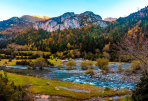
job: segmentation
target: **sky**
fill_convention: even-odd
[[[23,15],[36,15],[54,17],[59,16],[65,13],[66,12],[74,12],[75,14],[79,14],[84,12],[87,11],[91,11],[95,13],[96,14],[100,15],[103,19],[107,17],[112,17],[117,18],[127,16],[131,13],[138,11],[138,9],[144,8],[144,7],[148,5],[148,0],[0,0],[0,21],[9,19],[10,18],[16,16],[16,17],[20,17]]]

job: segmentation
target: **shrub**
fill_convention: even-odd
[[[118,72],[120,73],[124,70],[122,68],[122,63],[121,63],[116,67],[118,68]]]
[[[106,69],[108,67],[104,65],[108,65],[109,64],[109,60],[107,59],[101,58],[103,59],[100,58],[95,61],[98,63],[94,64],[99,67],[101,69]],[[104,66],[104,67],[103,68],[103,66]]]
[[[45,60],[47,63],[47,65],[52,66],[53,66],[55,65],[46,59]]]
[[[146,76],[141,77],[141,79],[139,83],[137,84],[135,88],[132,92],[132,97],[133,101],[148,101],[148,75]]]
[[[105,87],[104,91],[109,91],[111,89],[109,87]]]
[[[81,64],[80,65],[82,70],[87,70],[88,68],[88,63],[86,62],[81,62]]]
[[[26,61],[27,60],[23,60],[21,61],[16,61],[16,65],[30,65],[30,62]]]
[[[89,69],[84,73],[89,74],[92,76],[95,74],[93,70],[89,68]]]
[[[141,68],[141,62],[137,60],[133,60],[131,63],[131,67],[130,65],[131,70],[135,71],[136,70],[140,70]]]
[[[71,67],[67,67],[66,70],[73,70],[73,68]]]
[[[1,62],[1,57],[0,60]]]
[[[12,60],[13,59],[9,58],[9,62],[12,62]]]
[[[87,63],[89,67],[92,67],[93,65],[93,61],[88,61]]]
[[[103,70],[108,71],[109,70],[109,66],[108,65],[104,65],[102,69]]]
[[[4,71],[4,78],[2,74],[0,74],[0,86],[1,84],[0,89],[2,92],[0,95],[0,101],[30,101],[34,100],[32,99],[31,95],[29,95],[27,91],[25,91],[24,87],[19,86],[15,86],[13,81],[12,83],[11,83],[8,78],[7,75],[6,71],[5,73]]]
[[[58,67],[58,70],[61,70],[61,67]]]
[[[7,64],[6,60],[5,63],[6,64]]]
[[[76,62],[72,61],[68,61],[66,64],[67,67],[66,70],[72,70],[75,65],[76,67]]]
[[[29,70],[33,69],[29,66],[27,66],[27,69]]]
[[[40,69],[38,70],[43,70],[46,65],[47,67],[47,63],[45,59],[43,58],[37,58],[34,62],[34,67],[38,67]]]

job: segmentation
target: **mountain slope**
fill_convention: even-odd
[[[37,21],[43,21],[48,19],[50,18],[46,16],[40,17],[42,16],[32,15],[33,16],[29,15],[25,15],[19,18],[21,19],[25,19],[31,21],[33,23],[35,23]]]
[[[65,13],[62,15],[58,17],[56,17],[43,21],[36,22],[33,26],[33,28],[38,29],[40,28],[45,30],[49,32],[55,31],[59,29],[61,30],[71,28],[82,28],[87,25],[92,25],[92,24],[96,25],[100,25],[99,26],[104,28],[105,27],[108,25],[104,22],[102,20],[101,16],[97,15],[96,16],[93,12],[87,11],[86,12],[79,14],[74,14],[74,12],[69,12]]]
[[[121,35],[123,35],[128,32],[128,30],[132,29],[133,28],[137,25],[137,23],[141,22],[139,26],[140,27],[142,27],[145,32],[147,31],[148,33],[148,6],[136,12],[130,14],[129,16],[125,17],[121,17],[119,18],[115,21],[109,24],[105,29],[106,33],[109,33],[111,37],[113,40],[118,40],[116,39],[123,36]]]
[[[17,29],[22,29],[22,30],[31,26],[32,24],[33,23],[28,20],[24,19],[22,19],[17,17],[13,17],[7,20],[1,21],[0,22],[0,31],[8,30]]]
[[[6,34],[10,34],[14,33],[17,34],[17,33],[25,30],[30,27],[32,27],[33,23],[35,23],[37,21],[43,21],[48,20],[46,19],[50,17],[43,16],[43,18],[39,16],[35,16],[25,15],[19,18],[20,17],[13,17],[7,20],[1,21],[0,22],[0,33]]]

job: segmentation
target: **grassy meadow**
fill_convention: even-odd
[[[54,95],[68,97],[76,99],[88,99],[92,97],[106,97],[118,95],[122,95],[129,94],[131,91],[127,89],[122,89],[115,91],[114,91],[111,89],[110,89],[107,91],[104,90],[104,88],[95,86],[94,85],[82,84],[67,82],[62,81],[48,80],[37,78],[32,77],[28,76],[24,76],[11,73],[7,73],[7,74],[9,81],[13,81],[15,85],[25,85],[32,84],[32,86],[27,90],[35,94],[41,94]],[[70,89],[85,90],[90,92],[78,92],[67,90],[61,88],[57,89],[59,87],[65,87]],[[48,82],[51,84],[47,85],[47,83]],[[3,74],[3,72],[0,72],[1,73]]]

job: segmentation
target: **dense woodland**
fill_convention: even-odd
[[[2,38],[1,42],[0,43],[0,48],[6,48],[6,46],[8,50],[8,45],[9,43],[9,48],[10,50],[10,46],[13,51],[16,50],[31,51],[29,50],[36,51],[47,51],[52,53],[50,54],[54,54],[60,58],[76,58],[81,57],[93,60],[97,59],[99,57],[106,57],[110,59],[112,61],[119,61],[119,58],[117,52],[118,50],[114,48],[112,44],[117,43],[122,37],[123,36],[129,33],[130,33],[130,31],[134,29],[133,33],[137,34],[138,33],[143,33],[145,34],[147,38],[148,24],[148,7],[145,7],[145,8],[126,17],[120,18],[115,21],[110,23],[106,28],[102,28],[96,25],[86,26],[84,28],[76,29],[72,29],[58,30],[54,32],[49,32],[45,31],[42,29],[37,30],[30,28],[25,31],[21,32],[18,34],[13,33],[12,35],[6,34],[0,34],[0,38]],[[14,43],[19,46],[17,47],[11,46],[12,43]],[[3,53],[2,50],[1,53]]]

